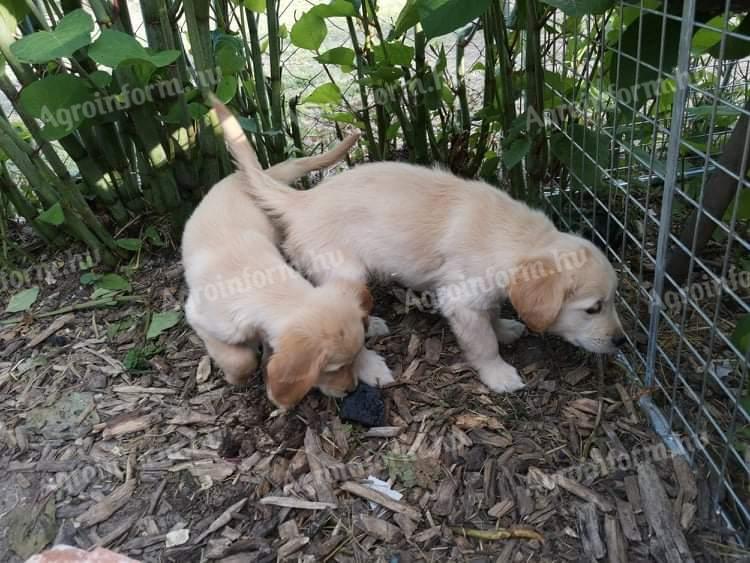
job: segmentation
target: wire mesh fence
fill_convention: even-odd
[[[566,229],[583,231],[605,250],[620,272],[619,302],[630,345],[620,359],[630,374],[646,387],[641,401],[656,427],[674,448],[684,449],[699,472],[705,473],[714,504],[705,518],[715,518],[716,525],[734,529],[746,544],[750,530],[748,501],[750,486],[750,408],[748,379],[750,267],[749,251],[750,186],[746,172],[750,148],[748,122],[749,50],[741,16],[735,15],[729,2],[706,9],[694,1],[620,2],[606,14],[575,17],[559,15],[547,25],[552,34],[561,26],[576,26],[568,41],[552,41],[544,59],[546,97],[550,104],[544,119],[551,131],[551,151],[565,164],[544,196],[553,215]]]

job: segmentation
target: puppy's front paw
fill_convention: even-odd
[[[511,393],[519,390],[525,387],[525,384],[514,367],[500,360],[496,362],[479,367],[479,375],[482,382],[493,391],[497,393]]]
[[[373,387],[381,387],[391,383],[395,382],[391,372],[383,358],[371,349],[363,349],[358,356],[354,366],[354,371],[359,381],[361,381]]]
[[[510,319],[498,319],[494,322],[494,326],[498,341],[502,344],[506,345],[511,344],[524,335],[526,331],[526,327],[523,323]]]
[[[366,335],[367,338],[374,337],[386,336],[390,334],[389,328],[385,320],[379,317],[373,316],[368,317],[368,329]]]

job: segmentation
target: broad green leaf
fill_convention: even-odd
[[[173,327],[178,324],[181,318],[181,313],[178,311],[167,311],[165,312],[154,313],[151,318],[146,337],[148,339],[152,339],[156,338],[165,331]]]
[[[737,218],[741,220],[750,220],[750,189],[742,186],[737,202]]]
[[[96,287],[112,291],[117,291],[121,290],[128,291],[131,287],[127,279],[117,274],[111,273],[103,275],[96,283]]]
[[[732,32],[744,36],[743,38],[731,36],[727,36],[724,47],[723,60],[737,60],[742,59],[750,55],[750,15],[746,15],[739,24]],[[721,51],[721,44],[719,40],[708,52],[715,58],[719,58]]]
[[[327,113],[323,114],[323,117],[331,120],[336,122],[352,124],[361,129],[364,129],[364,124],[356,118],[356,116],[349,112],[335,112],[333,113]]]
[[[351,49],[344,47],[337,47],[323,53],[316,57],[316,60],[322,64],[333,64],[351,67],[354,64],[355,52]]]
[[[661,63],[662,72],[672,73],[677,62],[679,42],[675,39],[680,35],[681,25],[679,21],[668,19],[665,23],[661,15],[648,13],[632,22],[622,34],[621,48],[624,55],[617,58],[610,66],[610,83],[618,87],[616,94],[622,102],[636,109],[655,96],[658,89],[656,84],[661,75],[650,67],[658,69]],[[663,54],[653,45],[664,44]],[[665,37],[671,40],[661,41],[663,24]]]
[[[581,125],[573,123],[564,132],[557,132],[550,137],[550,150],[570,171],[573,184],[577,186],[583,185],[593,189],[602,186],[602,169],[609,166],[610,150],[610,143],[608,138],[593,131]]]
[[[428,39],[438,37],[456,30],[466,25],[483,14],[491,4],[491,0],[416,0],[420,22]]]
[[[557,8],[564,12],[566,15],[575,17],[596,14],[602,14],[614,5],[614,0],[542,0],[542,2],[549,5]]]
[[[158,68],[166,66],[175,61],[181,54],[176,50],[167,50],[154,53],[150,53],[131,35],[117,31],[105,29],[89,49],[89,56],[98,63],[110,68],[116,68],[121,64],[134,61],[141,61],[149,63]]]
[[[223,76],[218,85],[216,91],[216,96],[222,103],[227,104],[233,99],[237,91],[238,81],[236,76]]]
[[[399,38],[409,29],[415,26],[419,21],[419,11],[417,7],[417,0],[407,0],[405,5],[398,16],[394,27],[389,36],[390,39],[395,39]]]
[[[691,44],[691,53],[695,55],[699,55],[704,53],[721,40],[724,18],[723,16],[716,16],[707,22],[694,33]]]
[[[118,292],[117,290],[113,290],[100,287],[97,287],[92,293],[90,298],[93,300],[99,300],[106,299],[112,302],[110,304],[115,304],[116,302],[114,298]]]
[[[522,137],[513,141],[507,149],[503,150],[502,156],[504,164],[508,170],[514,168],[517,164],[521,162],[528,153],[531,143],[528,137]]]
[[[414,58],[415,51],[413,47],[409,46],[397,41],[393,41],[377,45],[372,49],[377,63],[387,63],[391,65],[405,66],[409,66]]]
[[[241,50],[234,45],[225,42],[217,46],[215,56],[217,65],[221,70],[222,76],[235,74],[245,69],[246,63]]]
[[[93,101],[93,97],[87,82],[80,78],[67,74],[57,74],[33,81],[21,91],[20,100],[25,109],[33,116],[45,122],[43,133],[46,139],[53,140],[60,139],[73,131],[86,120],[85,114],[97,113],[98,109]]]
[[[64,212],[60,203],[58,202],[38,216],[39,220],[45,223],[57,226],[61,225],[65,219]]]
[[[346,0],[334,0],[327,4],[319,4],[312,8],[310,11],[323,18],[336,17],[354,17],[358,15],[353,4]]]
[[[197,102],[194,102],[187,105],[189,116],[190,114],[191,119],[196,120],[196,121],[201,119],[209,112],[209,108],[205,105]]]
[[[328,104],[333,104],[333,105],[341,103],[342,99],[342,95],[338,86],[333,83],[327,83],[317,88],[300,103],[305,104],[309,103],[321,105]]]
[[[142,240],[135,238],[124,238],[122,239],[117,239],[116,242],[117,246],[126,250],[136,252],[142,248]]]
[[[259,13],[266,13],[266,0],[244,0],[243,5],[248,9],[254,12]]]
[[[13,40],[13,36],[20,20],[24,18],[28,12],[28,7],[25,0],[3,0],[0,4],[0,44],[5,45],[9,45]],[[0,68],[2,68],[2,58],[0,58]]]
[[[5,310],[8,313],[17,313],[26,311],[30,309],[37,299],[40,292],[39,287],[32,287],[15,294],[12,296]]]
[[[302,16],[293,26],[291,32],[291,42],[296,46],[304,49],[317,51],[327,35],[327,27],[323,18],[311,10]]]
[[[80,283],[83,285],[90,285],[101,279],[102,276],[93,272],[88,272],[80,276]]]
[[[91,39],[90,35],[94,28],[94,22],[90,15],[80,8],[65,15],[59,22],[54,31],[39,31],[23,37],[11,44],[11,51],[20,61],[35,64],[45,63],[59,58],[72,56],[74,52],[83,47],[90,44]]]
[[[742,353],[746,353],[750,345],[750,315],[745,315],[738,321],[731,337],[732,341],[735,345]]]

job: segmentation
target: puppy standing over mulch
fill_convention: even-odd
[[[615,308],[616,273],[603,253],[587,239],[558,231],[547,216],[486,183],[464,180],[444,172],[402,163],[368,163],[325,180],[312,190],[297,191],[258,173],[253,154],[237,162],[247,180],[241,185],[285,229],[285,253],[318,284],[338,280],[365,283],[371,274],[436,296],[441,312],[446,316],[468,361],[478,372],[482,382],[496,392],[512,392],[525,386],[517,370],[500,357],[498,343],[511,343],[524,333],[524,324],[499,317],[499,306],[507,297],[523,321],[533,331],[553,333],[591,352],[612,353],[627,341]],[[335,267],[309,259],[325,253],[335,253],[339,258]]]
[[[375,384],[392,380],[386,364],[373,352],[363,349],[366,321],[372,305],[372,298],[365,284],[341,279],[314,287],[284,261],[277,247],[278,239],[276,231],[266,216],[243,191],[244,175],[236,173],[224,179],[211,189],[186,224],[183,238],[182,255],[189,295],[185,308],[187,320],[205,344],[209,354],[223,370],[231,383],[244,383],[257,368],[257,344],[265,339],[273,350],[267,369],[267,395],[278,407],[289,408],[299,402],[313,386],[332,396],[340,397],[356,388],[358,377]],[[308,172],[306,165],[319,164],[321,159],[302,160],[263,172],[238,122],[224,106],[216,102],[215,108],[220,117],[225,134],[235,154],[246,163],[252,159],[259,178],[275,175],[289,181],[292,174]]]

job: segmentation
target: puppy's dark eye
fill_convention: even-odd
[[[592,315],[600,313],[602,309],[602,302],[600,301],[599,300],[596,304],[586,310],[586,313]]]

